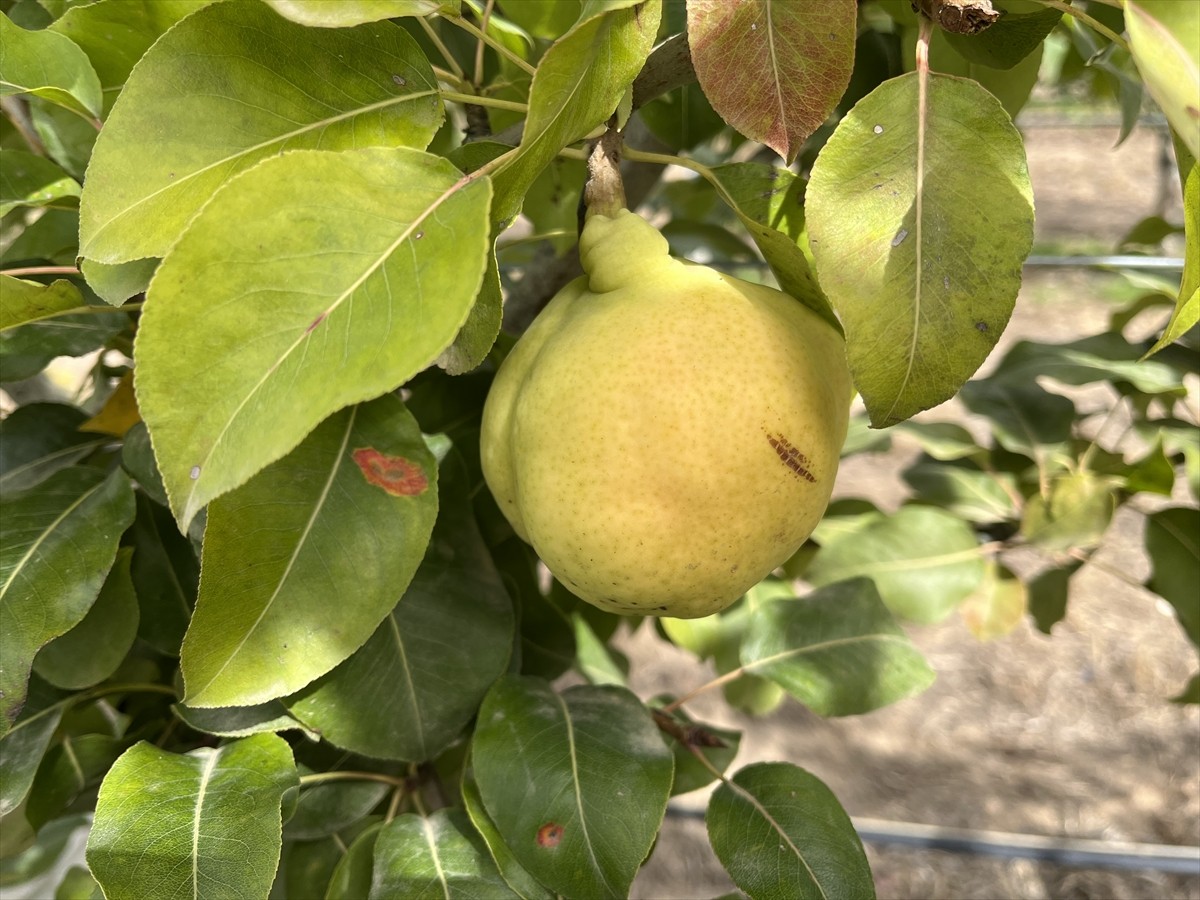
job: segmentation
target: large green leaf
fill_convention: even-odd
[[[1196,588],[1196,574],[1200,569],[1200,511],[1190,507],[1171,507],[1147,516],[1145,546],[1153,567],[1153,572],[1147,586],[1169,602],[1175,609],[1181,624],[1192,643],[1200,649],[1200,600]]]
[[[463,478],[440,481],[440,509],[428,551],[406,592],[365,645],[346,661],[287,702],[294,715],[334,745],[376,758],[422,761],[434,758],[458,736],[476,712],[487,689],[507,669],[512,647],[514,625],[512,605],[475,524]]]
[[[519,864],[547,887],[566,896],[601,897],[625,896],[661,825],[672,780],[673,759],[645,707],[625,688],[577,686],[558,694],[543,680],[509,675],[497,682],[482,703],[473,744],[473,767],[485,807]]]
[[[804,598],[776,600],[760,606],[740,647],[741,662],[748,670],[770,678],[819,715],[838,716],[865,713],[920,692],[931,684],[935,676],[925,659],[893,619],[873,583],[867,579],[856,579],[826,586]]]
[[[472,824],[483,839],[505,883],[524,900],[554,900],[554,895],[523,868],[513,855],[484,807],[478,785],[468,772],[460,783],[463,804]]]
[[[1166,116],[1168,121],[1194,157],[1200,157],[1200,105],[1196,97],[1200,89],[1200,5],[1192,0],[1126,0],[1125,17],[1133,57],[1150,93]]]
[[[462,0],[336,0],[264,0],[268,5],[283,17],[307,26],[331,28],[349,27],[378,20],[405,16],[424,16],[437,13],[458,14]]]
[[[80,190],[79,183],[52,161],[40,156],[14,149],[0,149],[0,216],[18,207],[34,207],[57,206],[68,208],[76,206]]]
[[[1141,392],[1149,394],[1181,392],[1179,375],[1169,364],[1160,360],[1141,360],[1143,348],[1128,341],[1120,333],[1108,332],[1061,344],[1021,341],[1011,348],[990,376],[989,381],[1025,388],[1038,376],[1048,376],[1066,384],[1077,385],[1109,381],[1121,385],[1126,384]]]
[[[862,845],[848,816],[828,787],[810,773],[789,763],[760,763],[743,768],[711,796],[706,817],[709,836],[715,852],[736,884],[756,900],[826,900],[833,897],[869,900],[875,897],[874,883]]]
[[[0,731],[5,732],[23,703],[33,657],[39,649],[80,622],[94,602],[115,559],[119,537],[133,520],[134,504],[132,487],[123,472],[104,473],[93,469],[74,467],[59,472],[45,481],[7,501],[0,522]]]
[[[41,648],[34,660],[33,670],[48,682],[63,689],[81,689],[103,681],[114,673],[132,646],[136,636],[139,616],[138,603],[130,573],[131,548],[119,548],[115,561],[91,608],[79,623]]]
[[[162,264],[150,289],[137,341],[136,390],[174,513],[185,527],[204,504],[239,485],[290,450],[329,413],[393,389],[430,364],[448,346],[467,317],[486,264],[490,184],[462,176],[448,161],[419,151],[399,148],[337,152],[303,151],[272,158],[241,177],[207,204]],[[198,326],[203,328],[204,341],[192,339]]]
[[[792,164],[806,138],[826,120],[847,87],[853,67],[857,14],[856,0],[826,0],[820,3],[775,2],[771,0],[747,0],[734,4],[716,0],[688,0],[687,29],[691,56],[699,83],[713,107],[727,123],[750,139],[766,144]]]
[[[33,403],[20,406],[0,422],[0,497],[5,497],[38,484],[56,472],[75,463],[110,439],[77,430],[88,416],[76,407],[52,403]]]
[[[655,39],[661,13],[660,0],[649,0],[634,7],[629,1],[611,4],[606,8],[594,3],[585,9],[572,29],[548,49],[538,66],[530,90],[528,115],[516,154],[496,176],[496,197],[492,219],[506,223],[518,214],[525,192],[562,148],[579,139],[613,115],[623,95],[642,68]]]
[[[0,96],[31,94],[68,109],[83,116],[98,117],[101,113],[102,102],[100,82],[85,53],[67,37],[46,30],[30,31],[17,26],[4,14],[0,12],[0,43],[5,48],[0,63]]]
[[[64,707],[60,704],[53,704],[47,708],[23,715],[9,732],[0,739],[0,817],[6,816],[20,805],[25,799],[52,738],[62,718]]]
[[[373,402],[342,411],[325,422],[292,453],[216,503],[209,512],[203,550],[200,595],[180,656],[189,706],[249,706],[292,693],[333,668],[360,648],[401,596],[423,556],[437,512],[436,462],[425,446],[415,421],[395,395],[386,395]]]
[[[440,810],[427,817],[404,814],[383,827],[375,842],[375,867],[369,897],[373,900],[389,900],[402,897],[406,900],[452,900],[456,898],[485,898],[499,900],[517,897],[502,878],[483,841],[462,810]]]
[[[118,758],[101,786],[87,851],[88,866],[110,900],[144,900],[151,897],[238,898],[266,897],[281,855],[281,806],[284,793],[298,784],[291,750],[282,738],[264,733],[215,748],[202,748],[185,755],[169,753],[142,741]]]
[[[930,74],[924,91],[915,72],[886,82],[858,103],[842,121],[817,158],[808,187],[806,209],[811,244],[820,284],[845,326],[851,372],[876,427],[893,424],[951,397],[987,357],[1009,320],[1020,284],[1022,264],[1033,243],[1033,201],[1022,140],[998,102],[974,81]]]
[[[435,77],[417,44],[402,28],[384,21],[351,29],[312,29],[284,20],[259,1],[226,0],[188,16],[156,42],[134,68],[97,141],[81,203],[80,255],[99,262],[112,263],[165,255],[193,214],[228,180],[264,158],[301,147],[334,150],[374,146],[426,147],[443,118]],[[257,197],[258,219],[274,198]],[[259,236],[239,246],[253,247]],[[377,188],[390,195],[386,181]]]
[[[870,522],[863,527],[837,536],[824,545],[804,575],[814,585],[821,586],[861,576],[873,578],[884,603],[894,614],[916,622],[929,623],[942,619],[978,587],[984,577],[984,563],[975,534],[967,523],[955,516],[937,508],[911,505],[901,508],[896,514]]]

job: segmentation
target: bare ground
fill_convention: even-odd
[[[756,720],[732,711],[718,698],[702,696],[688,706],[696,717],[746,732],[735,768],[760,760],[786,760],[805,766],[827,782],[853,816],[1040,835],[1187,845],[1200,845],[1200,709],[1169,704],[1196,666],[1196,656],[1163,601],[1133,585],[1148,575],[1140,513],[1127,508],[1113,521],[1098,560],[1124,578],[1091,564],[1074,576],[1069,614],[1049,638],[1025,623],[1007,638],[981,645],[957,619],[910,631],[938,673],[937,683],[924,694],[865,716],[824,721],[791,700],[772,716]],[[1025,133],[1038,208],[1038,241],[1068,247],[1090,240],[1113,243],[1142,217],[1159,211],[1159,136],[1142,130],[1114,151],[1114,129],[1034,128]],[[1001,860],[933,851],[867,846],[880,898],[1086,898],[1200,900],[1200,878],[1140,872],[1077,869],[1026,860]],[[998,353],[1022,337],[1059,342],[1105,330],[1112,306],[1102,298],[1111,275],[1045,270],[1029,273],[1013,320]],[[709,898],[732,889],[697,820],[672,818],[633,890],[638,898]],[[711,668],[664,644],[648,624],[621,641],[632,660],[632,687],[640,696],[683,692],[711,678]],[[842,468],[836,495],[867,496],[893,509],[905,495],[896,473],[918,451],[898,438],[889,453],[855,456]],[[925,415],[932,419],[958,418],[960,411],[953,402]],[[707,799],[700,791],[679,801],[700,810]],[[1167,216],[1178,221],[1182,214],[1173,200]],[[1103,405],[1105,396],[1093,392],[1084,400]]]

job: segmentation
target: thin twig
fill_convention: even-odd
[[[443,57],[450,69],[461,83],[467,83],[465,72],[430,23],[424,17],[418,16],[417,21],[426,33],[427,36]]]
[[[444,19],[461,28],[486,43],[494,50],[531,76],[536,73],[536,68],[520,57],[504,45],[487,34],[462,17],[448,17]]]
[[[72,266],[32,266],[0,270],[0,275],[8,275],[14,277],[30,275],[81,275],[79,267]]]
[[[1130,46],[1126,40],[1108,27],[1085,12],[1062,0],[1037,0],[1041,4],[1058,10],[1085,24],[1097,32],[1105,36],[1113,43],[1129,52]]]

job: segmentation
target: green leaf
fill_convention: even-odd
[[[100,348],[129,325],[128,316],[108,314],[80,313],[76,314],[58,314],[9,329],[0,330],[0,380],[7,382],[18,381],[32,376],[41,371],[55,358],[61,356],[80,356]]]
[[[446,160],[415,150],[378,148],[337,153],[303,151],[268,159],[211,200],[161,265],[149,292],[136,343],[138,397],[175,515],[185,527],[202,507],[285,454],[331,412],[390,391],[436,360],[465,321],[486,264],[489,182],[465,178]],[[206,337],[202,344],[188,338],[202,321]]]
[[[87,418],[85,413],[73,406],[51,403],[33,403],[19,407],[0,422],[0,497],[5,498],[40,483],[56,472],[75,463],[110,439],[80,432],[78,428]]]
[[[82,260],[80,269],[89,286],[106,302],[118,307],[136,295],[145,292],[161,260],[150,258],[125,263],[111,264],[99,263],[93,260]]]
[[[931,507],[909,505],[890,516],[869,522],[861,528],[839,535],[824,545],[806,572],[806,580],[818,587],[861,576],[872,577],[885,604],[896,615],[919,623],[933,623],[945,617],[978,587],[984,576],[984,564],[974,532],[968,524],[950,513]]]
[[[189,707],[183,704],[174,704],[171,709],[184,723],[195,730],[224,737],[243,737],[260,733],[275,733],[287,730],[302,730],[310,740],[317,741],[320,736],[309,730],[301,723],[291,716],[282,702],[276,700],[248,707],[224,707],[212,709],[204,709]]]
[[[508,222],[520,211],[523,196],[541,172],[565,146],[581,138],[609,118],[643,66],[656,37],[662,6],[657,0],[649,0],[631,9],[632,3],[610,4],[606,9],[593,4],[585,9],[572,29],[547,50],[537,68],[530,91],[529,110],[519,146],[510,161],[495,175],[496,197],[493,207],[493,221]]]
[[[969,461],[941,462],[925,457],[904,471],[902,477],[910,485],[921,502],[938,506],[971,522],[985,524],[1017,518],[1013,497],[1017,494],[1016,481],[1010,474],[985,472]]]
[[[441,506],[427,552],[410,585],[394,608],[364,646],[337,668],[286,702],[294,715],[334,745],[376,758],[422,761],[432,759],[456,739],[475,714],[488,687],[508,668],[514,629],[512,605],[475,524],[467,496],[466,476],[444,478],[440,482]]]
[[[980,641],[987,641],[1010,634],[1020,623],[1026,612],[1028,600],[1027,585],[1006,567],[999,564],[993,559],[988,559],[986,567],[986,575],[979,589],[962,604],[960,611],[968,630]]]
[[[59,279],[48,285],[0,274],[0,289],[4,302],[0,310],[0,331],[7,331],[21,325],[62,316],[67,311],[76,310],[85,304],[77,287],[70,281]]]
[[[120,471],[108,475],[93,469],[77,467],[64,470],[7,502],[4,516],[0,517],[0,715],[0,734],[6,731],[24,701],[29,673],[36,651],[79,623],[93,604],[116,557],[118,539],[134,518],[133,492],[126,476]]]
[[[549,889],[568,896],[608,897],[625,896],[660,827],[672,781],[673,759],[645,707],[625,689],[611,686],[576,686],[557,694],[541,679],[506,675],[489,692],[480,711],[473,744],[474,771],[486,809],[519,863]]]
[[[1045,550],[1056,551],[1091,548],[1099,544],[1115,510],[1116,502],[1115,491],[1116,479],[1083,471],[1063,475],[1051,481],[1047,495],[1038,494],[1028,500],[1024,509],[1020,532],[1027,541]]]
[[[1033,243],[1033,202],[1022,140],[998,102],[976,83],[948,76],[930,75],[923,107],[915,73],[887,81],[858,103],[839,125],[814,164],[806,201],[810,240],[820,284],[845,326],[848,357],[853,377],[876,427],[897,423],[952,396],[987,357],[1009,320],[1020,284],[1022,264]]]
[[[70,208],[76,206],[80,191],[80,184],[52,161],[20,150],[2,149],[0,153],[0,216],[15,208],[55,206]]]
[[[771,679],[819,715],[834,716],[862,714],[924,691],[934,680],[933,670],[894,620],[870,579],[856,579],[825,587],[801,599],[776,600],[760,606],[741,645],[741,662],[747,669]]]
[[[177,657],[195,602],[199,577],[199,564],[191,542],[179,533],[169,512],[139,492],[137,496],[137,513],[130,535],[134,553],[131,572],[139,603],[139,637],[161,653]]]
[[[56,889],[55,900],[103,900],[103,894],[95,880],[85,868],[78,866],[72,866],[66,873]]]
[[[971,456],[979,451],[979,444],[968,430],[960,425],[948,422],[921,422],[909,420],[894,427],[896,431],[913,437],[927,455],[941,461],[952,461]]]
[[[1014,453],[1023,454],[1041,463],[1064,452],[1076,415],[1074,403],[1066,397],[1046,391],[1030,378],[1028,382],[1001,382],[994,379],[967,382],[959,393],[959,397],[971,412],[988,418],[991,433],[999,445]]]
[[[788,170],[762,164],[739,163],[713,167],[712,172],[719,182],[718,192],[727,202],[751,235],[776,277],[781,289],[816,312],[837,329],[841,327],[817,281],[808,244],[803,205],[806,183]]]
[[[94,602],[83,619],[71,629],[42,647],[34,660],[33,667],[37,674],[56,687],[77,690],[96,684],[110,677],[117,669],[132,646],[136,636],[139,616],[138,603],[130,573],[132,548],[121,548]]]
[[[85,53],[69,39],[47,30],[29,31],[17,26],[5,15],[0,12],[0,40],[5,50],[0,66],[0,96],[31,94],[68,109],[80,115],[95,118],[101,115],[102,101],[100,82]]]
[[[628,660],[621,657],[618,651],[610,647],[596,635],[588,621],[579,613],[573,613],[571,618],[575,633],[577,653],[576,664],[579,671],[589,683],[599,685],[607,684],[627,686]]]
[[[931,69],[941,74],[968,78],[978,83],[999,100],[1005,111],[1014,119],[1027,102],[1038,79],[1043,52],[1040,44],[1010,68],[1005,69],[990,67],[988,63],[963,56],[950,38],[979,37],[987,31],[974,36],[959,36],[935,27],[930,43],[929,56]],[[906,62],[905,69],[912,71],[915,65],[915,51],[919,30],[916,26],[903,30],[901,52]]]
[[[77,849],[88,826],[88,815],[78,814],[61,818],[43,827],[36,836],[36,841],[30,833],[31,844],[13,857],[0,859],[0,888],[23,884],[49,872],[62,857],[67,847],[73,845]],[[5,832],[13,830],[11,824]]]
[[[231,494],[212,504],[205,533],[200,594],[181,652],[181,665],[189,706],[250,706],[292,693],[332,669],[364,644],[403,592],[424,555],[437,510],[436,463],[422,441],[416,422],[393,394],[343,411],[323,423],[292,453]]]
[[[409,814],[401,816],[384,826],[375,842],[375,867],[369,897],[376,900],[401,897],[415,900],[451,898],[517,898],[501,876],[484,843],[463,811],[442,809],[427,817]]]
[[[437,365],[452,375],[460,375],[477,368],[486,358],[499,335],[502,322],[503,303],[498,266],[495,253],[495,229],[489,237],[486,267],[479,290],[466,320],[452,342],[437,358]]]
[[[745,767],[715,791],[709,803],[706,819],[712,847],[735,883],[755,900],[824,900],[831,897],[875,898],[875,892],[869,865],[860,840],[848,816],[828,787],[807,771],[787,763],[761,763]]]
[[[281,842],[281,805],[284,793],[298,784],[290,747],[276,735],[256,735],[215,748],[202,748],[185,755],[172,754],[142,741],[120,756],[101,786],[87,851],[87,863],[109,900],[142,900],[149,897],[180,896],[207,897],[266,896],[279,861]]]
[[[387,796],[391,789],[387,783],[370,780],[354,780],[319,784],[302,788],[294,813],[285,825],[284,833],[287,840],[310,840],[330,835],[364,818]]]
[[[768,145],[791,165],[805,140],[829,116],[847,87],[853,66],[857,11],[855,0],[827,0],[821,3],[773,3],[769,0],[748,0],[733,5],[719,0],[689,0],[687,7],[687,31],[692,60],[700,86],[716,112],[731,126],[752,140]]]
[[[1188,684],[1180,694],[1172,698],[1172,702],[1179,704],[1200,704],[1200,673],[1197,673],[1190,679]]]
[[[982,31],[975,34],[959,34],[937,30],[965,60],[995,69],[1010,70],[1037,50],[1062,18],[1062,10],[1043,8],[1029,12],[1006,12],[994,23]]]
[[[1150,93],[1193,156],[1200,157],[1200,107],[1195,96],[1200,88],[1200,6],[1191,0],[1127,0],[1125,7],[1125,20],[1133,57]]]
[[[1173,134],[1173,141],[1183,193],[1185,247],[1184,251],[1185,263],[1174,311],[1161,336],[1143,358],[1152,355],[1180,338],[1200,321],[1200,167],[1195,156],[1189,152],[1178,134]]]
[[[1143,348],[1128,341],[1118,333],[1106,332],[1063,344],[1050,344],[1022,341],[1013,346],[993,372],[989,380],[1004,384],[1024,387],[1040,376],[1046,376],[1070,385],[1080,385],[1107,381],[1129,385],[1136,390],[1147,394],[1176,393],[1181,390],[1178,373],[1164,361],[1142,360]]]
[[[1052,626],[1065,618],[1069,594],[1069,582],[1074,573],[1082,566],[1082,562],[1074,561],[1065,566],[1048,569],[1027,582],[1028,609],[1039,630],[1046,634],[1051,634]]]
[[[6,267],[15,263],[41,261],[57,265],[73,265],[76,258],[78,227],[78,212],[74,210],[63,210],[51,208],[47,210],[35,221],[21,228],[15,222],[10,229],[6,224],[6,240],[16,237],[0,250],[0,260]]]
[[[552,40],[567,31],[579,16],[581,9],[580,0],[500,0],[499,5],[505,16],[533,36]]]
[[[123,87],[133,67],[155,41],[175,23],[214,0],[100,0],[67,9],[47,30],[68,37],[83,50],[94,68],[103,91],[106,112]]]
[[[338,0],[334,3],[327,0],[264,0],[280,16],[306,26],[329,28],[350,27],[389,18],[438,14],[455,15],[459,14],[461,0]]]
[[[9,732],[0,738],[0,817],[6,816],[18,807],[25,799],[53,736],[62,718],[64,706],[56,703],[46,708],[20,718]]]
[[[554,900],[555,896],[523,868],[513,855],[484,807],[477,783],[468,773],[464,777],[461,784],[461,793],[464,806],[473,826],[483,839],[503,879],[510,889],[526,900]]]
[[[40,765],[31,787],[26,813],[31,825],[37,829],[61,815],[87,790],[97,785],[130,742],[110,735],[94,733],[75,735],[63,734],[61,741],[51,748]]]
[[[332,150],[378,146],[426,147],[444,116],[435,78],[416,42],[400,27],[386,21],[350,29],[312,29],[284,20],[260,2],[231,0],[206,6],[171,28],[136,64],[97,141],[81,203],[80,255],[101,263],[115,263],[165,255],[194,213],[224,184],[259,161],[287,150],[316,147]],[[256,221],[276,201],[256,195]],[[377,185],[382,202],[399,194],[385,182]],[[252,234],[237,249],[253,248],[262,238]]]
[[[1171,507],[1149,515],[1146,521],[1145,546],[1154,570],[1147,586],[1173,606],[1184,630],[1193,644],[1200,648],[1200,599],[1197,595],[1195,575],[1200,569],[1200,511],[1192,507]]]
[[[385,823],[377,822],[367,827],[354,839],[333,871],[327,891],[324,900],[361,900],[369,893],[374,865],[374,846]]]
[[[81,117],[74,112],[32,96],[28,101],[31,121],[38,136],[46,149],[47,155],[78,180],[82,182],[91,153],[98,136],[94,121]],[[78,247],[78,230],[72,237],[72,251]],[[77,254],[72,252],[71,257],[72,262]]]

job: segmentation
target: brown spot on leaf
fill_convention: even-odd
[[[314,319],[306,329],[305,333],[307,334],[312,332],[325,319],[328,314],[328,311],[323,312]]]
[[[419,465],[403,457],[386,455],[373,448],[361,448],[354,450],[352,457],[368,482],[395,496],[412,496],[422,494],[428,487],[428,479]]]
[[[986,333],[989,331],[989,327],[986,322],[980,321],[975,324],[975,329],[982,333]]]
[[[781,461],[785,465],[796,475],[812,483],[817,480],[808,469],[809,459],[796,448],[789,440],[779,433],[772,434],[766,433],[764,428],[768,441]]]
[[[557,847],[561,840],[564,832],[563,826],[556,822],[550,821],[540,827],[537,833],[536,840],[539,847],[550,849]]]

